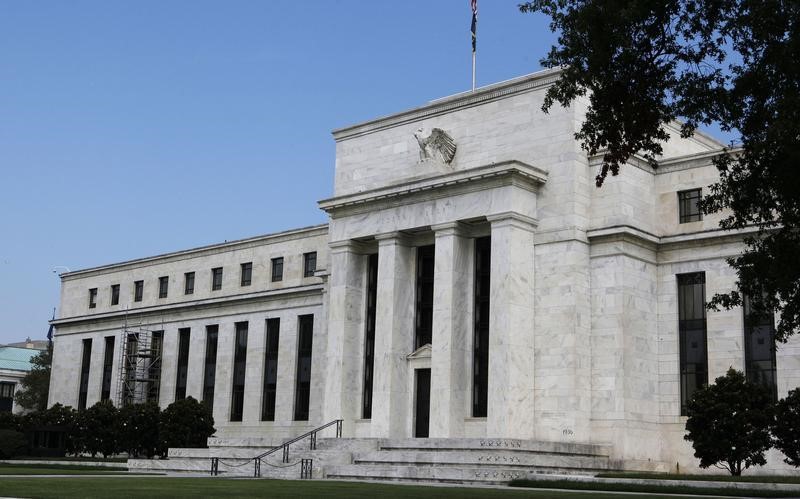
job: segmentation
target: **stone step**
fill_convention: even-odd
[[[452,450],[502,450],[559,455],[577,455],[597,457],[608,457],[610,453],[610,445],[597,444],[562,442],[535,441],[512,439],[474,438],[451,438],[443,439],[431,438],[425,439],[416,438],[412,439],[382,439],[378,441],[378,449],[383,450],[435,450],[439,451]]]
[[[331,479],[374,480],[385,481],[413,481],[447,483],[471,483],[502,484],[514,479],[526,479],[547,474],[555,476],[564,475],[579,475],[592,476],[590,472],[576,473],[567,473],[563,470],[555,468],[521,469],[517,468],[487,467],[415,466],[405,465],[401,466],[369,465],[340,465],[324,466],[324,477]]]
[[[590,470],[595,471],[608,470],[618,468],[607,457],[593,456],[587,456],[579,454],[547,454],[536,452],[517,452],[506,450],[493,449],[489,450],[443,450],[415,451],[401,450],[381,451],[353,454],[353,464],[377,464],[394,465],[411,464],[421,466],[442,465],[504,467],[524,468],[535,467],[544,467],[568,470]]]

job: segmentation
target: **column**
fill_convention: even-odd
[[[336,419],[345,419],[343,430],[346,436],[352,436],[355,420],[361,417],[360,406],[362,381],[360,377],[364,361],[362,356],[364,331],[364,279],[365,259],[358,244],[352,241],[343,241],[330,244],[330,268],[328,306],[328,320],[325,375],[324,412],[324,423]]]
[[[461,437],[464,431],[464,419],[467,414],[467,400],[469,395],[470,377],[466,361],[468,357],[466,349],[470,345],[472,290],[471,276],[473,272],[472,249],[473,240],[464,236],[458,222],[432,226],[435,233],[435,253],[433,331],[432,335],[430,436],[434,438]]]
[[[166,326],[163,331],[163,339],[161,357],[161,369],[159,389],[159,404],[162,410],[175,401],[175,393],[177,369],[178,347],[178,332],[176,327],[172,326],[168,328]],[[152,325],[148,327],[154,331],[161,325]]]
[[[233,362],[235,335],[234,326],[233,322],[220,322],[218,328],[218,341],[217,358],[215,374],[215,385],[213,411],[213,417],[218,427],[227,425],[230,420],[230,415],[232,388]]]
[[[249,316],[248,331],[248,338],[245,373],[245,395],[243,407],[243,425],[256,425],[260,422],[263,390],[263,382],[265,354],[266,321],[264,316],[260,315]]]
[[[197,322],[192,322],[189,339],[190,345],[189,349],[187,387],[186,392],[187,397],[191,396],[197,400],[202,402],[203,385],[204,379],[206,340],[206,333],[205,326]]]
[[[376,304],[375,372],[373,390],[372,437],[407,437],[407,422],[410,415],[407,405],[408,396],[406,356],[410,353],[413,345],[414,321],[415,251],[399,233],[390,233],[375,237],[379,243],[378,281]]]
[[[491,251],[489,365],[487,425],[487,436],[509,438],[533,438],[534,382],[534,243],[533,238],[536,220],[518,214],[508,213],[497,216],[487,217],[491,225]]]

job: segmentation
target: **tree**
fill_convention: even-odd
[[[31,358],[32,369],[21,379],[20,384],[21,389],[16,392],[15,399],[18,405],[26,409],[38,411],[42,411],[46,409],[48,400],[52,354],[52,346],[49,346],[47,350],[42,350],[38,354]]]
[[[712,297],[710,308],[741,306],[744,294],[752,298],[753,312],[780,311],[776,339],[783,342],[800,328],[800,232],[800,178],[795,167],[800,159],[800,64],[800,2],[771,0],[672,0],[648,1],[537,0],[520,4],[521,12],[541,12],[551,17],[551,30],[559,32],[558,42],[541,62],[546,67],[564,67],[558,81],[548,89],[543,107],[546,112],[556,101],[565,106],[580,96],[588,97],[587,117],[576,136],[591,155],[603,151],[603,166],[595,181],[598,187],[634,154],[640,154],[654,166],[668,136],[663,125],[682,118],[681,135],[688,138],[700,124],[718,123],[723,130],[740,133],[741,147],[731,143],[731,149],[713,159],[721,177],[701,203],[705,213],[731,211],[719,224],[724,229],[758,228],[757,234],[746,237],[744,254],[727,260],[738,274],[737,290]]]
[[[110,400],[102,400],[85,410],[78,412],[78,435],[83,451],[90,453],[93,457],[100,452],[105,457],[115,454],[117,450],[118,411]]]
[[[767,464],[764,454],[772,445],[769,432],[772,416],[770,395],[763,387],[747,380],[744,374],[731,368],[726,375],[716,379],[714,384],[695,391],[687,405],[687,416],[685,440],[691,441],[701,468],[713,466],[728,470],[732,475],[738,476],[750,466]]]
[[[775,416],[772,429],[775,447],[783,453],[787,458],[783,461],[795,467],[800,467],[800,387],[790,391],[786,398],[782,399],[776,404],[775,411]]]
[[[160,447],[159,428],[160,409],[154,401],[140,404],[129,404],[119,410],[118,425],[117,432],[120,450],[125,451],[132,457],[138,457],[143,454],[149,458],[161,453]]]
[[[161,440],[161,447],[165,450],[170,447],[189,448],[205,448],[207,444],[207,438],[215,432],[213,417],[206,406],[192,397],[187,398],[173,402],[162,412],[159,427],[159,436]]]

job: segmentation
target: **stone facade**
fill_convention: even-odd
[[[259,437],[276,442],[333,419],[343,419],[346,438],[414,438],[420,416],[420,374],[430,369],[427,431],[431,438],[496,438],[608,447],[611,459],[630,469],[694,469],[697,463],[683,437],[676,274],[706,272],[706,296],[733,288],[736,277],[724,259],[741,251],[743,234],[719,231],[717,215],[679,224],[678,191],[707,187],[718,178],[711,161],[723,145],[701,134],[684,140],[673,127],[657,170],[636,157],[599,190],[593,184],[601,159],[587,156],[575,139],[587,103],[541,112],[544,93],[558,73],[546,71],[435,101],[415,109],[335,131],[336,169],[333,196],[318,203],[330,216],[330,224],[64,274],[50,402],[77,405],[83,340],[93,339],[86,404],[100,400],[104,336],[119,336],[126,323],[165,331],[159,403],[166,407],[175,397],[178,328],[191,328],[186,394],[202,399],[205,326],[219,324],[219,342],[215,375],[214,414],[219,438]],[[731,367],[744,369],[744,338],[742,310],[707,312],[708,379],[712,381]],[[476,239],[490,237],[488,372],[485,413],[475,417],[476,363]],[[309,421],[295,421],[298,315],[314,315]],[[275,421],[261,421],[265,357],[265,320],[280,317]],[[243,421],[230,421],[235,322],[249,322]],[[415,336],[420,329],[421,296],[419,248],[433,245],[431,341],[415,348]],[[458,147],[451,162],[421,158],[415,130],[443,129]],[[777,350],[778,396],[783,396],[800,382],[795,340]],[[284,256],[284,280],[270,281],[270,259]],[[317,252],[317,272],[303,277],[303,253]],[[210,268],[223,267],[223,289],[211,292]],[[368,260],[377,253],[377,285],[372,291],[368,283]],[[239,267],[252,261],[252,285],[240,286]],[[183,294],[182,275],[196,272],[195,294]],[[143,301],[134,303],[131,294],[134,280],[145,281]],[[158,298],[158,277],[170,276],[168,298]],[[122,284],[119,306],[108,303],[110,285]],[[99,289],[97,307],[87,310],[89,289]],[[366,384],[371,384],[371,413],[365,418]],[[374,319],[374,343],[368,352],[366,332]],[[780,456],[772,454],[768,471],[781,470]],[[117,377],[119,356],[115,354],[113,372]],[[374,290],[374,312],[367,304]]]

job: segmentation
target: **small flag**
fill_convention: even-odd
[[[476,52],[476,40],[477,32],[476,34],[477,26],[477,0],[471,0],[472,17],[471,26],[472,49],[473,53]]]
[[[49,343],[52,344],[53,331],[54,327],[53,324],[50,324],[49,327],[47,334],[47,338]],[[53,316],[52,320],[56,319],[55,318],[55,308],[53,312]]]

